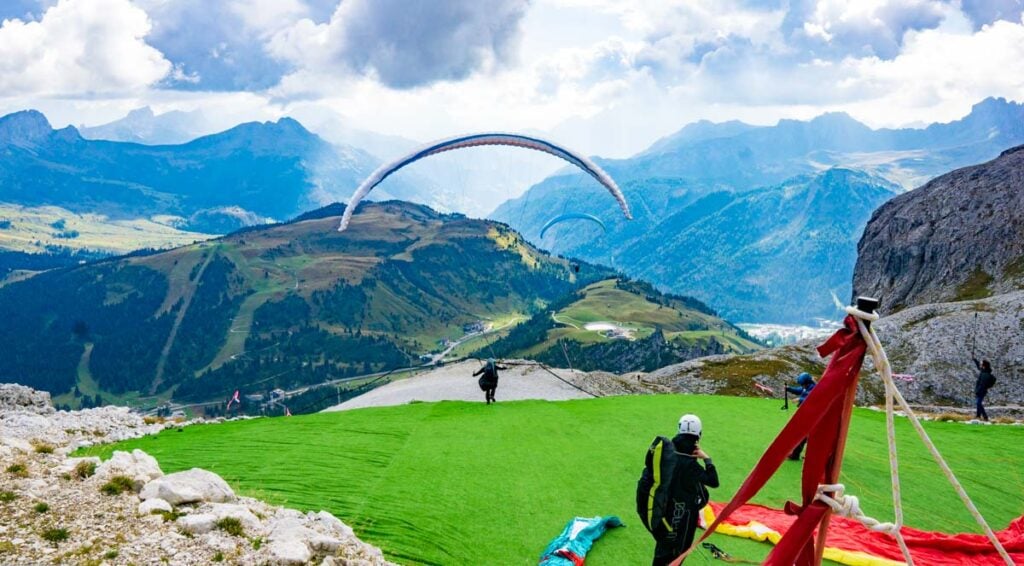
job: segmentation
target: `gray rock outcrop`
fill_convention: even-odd
[[[16,384],[4,383],[0,385],[0,412],[6,412],[19,411],[45,415],[52,414],[55,410],[51,403],[50,393],[43,391],[38,391],[26,386]]]
[[[973,388],[977,372],[971,360],[972,354],[979,359],[987,359],[992,363],[997,382],[987,396],[987,405],[1024,405],[1024,292],[1019,291],[976,301],[929,304],[910,308],[883,319],[877,323],[876,330],[887,352],[895,372],[914,376],[912,381],[902,381],[897,384],[909,402],[920,404],[973,406]]]
[[[1006,151],[995,160],[942,175],[919,188],[894,198],[875,211],[858,246],[858,258],[854,275],[854,294],[879,297],[883,312],[891,312],[917,305],[979,298],[1024,288],[1024,145]]]

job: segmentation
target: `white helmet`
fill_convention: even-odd
[[[679,434],[691,434],[700,438],[702,433],[702,427],[701,420],[696,415],[690,414],[685,414],[680,418],[678,430]]]

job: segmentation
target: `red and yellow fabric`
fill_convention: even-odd
[[[899,566],[904,564],[900,550],[894,538],[888,534],[871,531],[855,520],[842,517],[833,517],[825,545],[824,558],[849,566]],[[983,534],[945,534],[904,527],[902,532],[916,563],[973,566],[1002,565],[1003,561]],[[728,518],[718,524],[716,533],[778,544],[797,518],[780,510],[752,504],[747,504],[735,509]],[[996,533],[999,539],[1016,563],[1024,564],[1024,515],[1010,523],[1007,528]],[[706,525],[713,524],[724,504],[713,502],[702,511],[702,519]]]

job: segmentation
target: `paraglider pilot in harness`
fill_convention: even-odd
[[[720,485],[717,471],[710,457],[698,445],[703,431],[700,419],[691,413],[680,417],[677,434],[672,440],[659,436],[652,442],[645,459],[645,467],[637,486],[637,510],[641,520],[656,541],[652,566],[664,566],[669,564],[690,547],[693,542],[699,521],[701,509],[708,504],[709,498],[707,487],[716,488]],[[703,467],[698,460],[704,460]]]
[[[816,384],[812,376],[808,373],[804,372],[799,375],[797,379],[797,386],[787,386],[786,391],[798,396],[797,404],[800,405],[805,401],[807,397],[814,388]],[[788,458],[791,460],[800,460],[802,452],[807,442],[806,436],[794,449]]]
[[[485,400],[488,405],[493,402],[496,402],[495,393],[499,379],[498,370],[505,370],[509,368],[498,365],[494,359],[490,358],[483,367],[473,373],[473,376],[482,375],[478,381],[481,390],[485,392]]]
[[[988,392],[995,384],[996,380],[993,374],[991,365],[988,360],[982,360],[980,363],[977,359],[971,358],[979,372],[975,385],[974,391],[976,399],[976,418],[981,419],[985,421],[989,420],[983,404],[985,398]]]

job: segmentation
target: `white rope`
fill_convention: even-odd
[[[884,382],[886,390],[886,418],[895,520],[890,531],[888,526],[884,532],[889,532],[895,536],[908,565],[913,565],[912,559],[900,532],[902,526],[903,518],[898,471],[894,418],[894,400],[898,403],[912,424],[921,439],[948,480],[996,550],[1008,566],[1015,566],[1012,560],[932,441],[916,416],[896,386],[892,376],[892,370],[886,354],[873,328],[864,323],[877,321],[880,316],[876,313],[867,313],[853,307],[846,307],[846,312],[856,318],[859,330],[866,342],[874,363]],[[843,509],[859,512],[859,504],[853,496],[845,496],[846,500],[854,499],[852,503],[844,503],[841,489],[837,491],[829,488],[842,487],[841,485],[819,486],[819,498],[835,510],[836,508],[825,499],[824,492],[834,492],[832,499]],[[891,525],[877,522],[869,517],[864,517],[880,525]]]
[[[845,486],[841,484],[823,484],[818,486],[816,499],[827,504],[835,514],[856,520],[871,530],[886,533],[899,537],[901,525],[886,522],[884,523],[865,515],[860,508],[858,497],[851,495],[844,495]],[[828,493],[832,493],[831,497]]]

